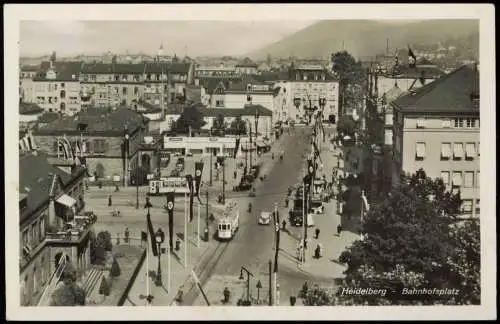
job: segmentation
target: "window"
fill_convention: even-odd
[[[93,152],[97,154],[104,154],[106,150],[105,149],[105,140],[101,139],[96,139],[98,140],[94,140],[93,147]]]
[[[29,231],[30,230],[26,229],[22,232],[22,241],[23,247],[25,246],[29,246],[30,242],[29,237]]]
[[[466,157],[467,159],[471,159],[474,158],[476,152],[475,143],[466,143]]]
[[[134,95],[138,95],[139,91],[139,88],[138,87],[134,87]]]
[[[60,96],[63,100],[65,98],[65,94],[66,94],[65,90],[61,90],[60,95]]]
[[[33,272],[33,282],[32,280],[33,286],[33,292],[36,294],[38,291],[38,287],[37,276],[38,268],[36,267],[34,267]]]
[[[460,187],[462,184],[462,173],[458,171],[454,171],[456,172],[453,172],[452,186],[455,187]]]
[[[41,258],[40,266],[41,264],[40,270],[40,274],[39,278],[41,282],[42,285],[46,283],[47,279],[45,276],[45,258],[43,255]]]
[[[425,119],[419,119],[418,118],[416,127],[419,128],[425,128]]]
[[[464,126],[464,122],[463,118],[455,118],[454,121],[454,127],[457,128],[462,128]]]
[[[31,225],[31,234],[33,245],[35,246],[39,243],[38,236],[38,231],[37,222],[36,222]]]
[[[65,87],[65,83],[61,83],[61,88],[64,88]]]
[[[40,240],[43,240],[45,237],[45,223],[46,215],[42,215],[41,219],[40,217],[39,228],[39,236]]]
[[[480,142],[478,142],[477,145],[477,156],[480,156]]]
[[[222,100],[216,100],[216,107],[223,107],[224,105],[224,101]]]
[[[441,160],[446,160],[450,158],[451,156],[451,143],[442,143],[441,146]]]
[[[127,95],[127,88],[125,87],[124,86],[122,90],[123,94],[123,95]]]
[[[441,178],[443,181],[443,182],[446,186],[450,184],[450,172],[448,171],[441,171]]]
[[[52,97],[48,97],[48,103],[52,103]]]
[[[476,213],[476,217],[479,213],[480,215],[480,199],[476,199],[476,207],[475,205]]]
[[[469,128],[474,128],[474,119],[470,118],[467,118],[466,121],[466,127]]]
[[[442,126],[443,128],[447,128],[451,127],[451,120],[447,119],[443,119],[445,120],[442,120]]]
[[[453,153],[454,159],[459,159],[463,158],[464,154],[464,152],[463,143],[454,143]]]
[[[476,187],[479,188],[480,186],[480,171],[477,171],[476,178]]]
[[[122,81],[127,81],[127,75],[125,74],[123,75],[122,76]]]
[[[472,200],[470,199],[464,199],[462,203],[462,211],[468,213],[472,212]]]
[[[472,188],[473,186],[474,176],[474,172],[470,171],[468,171],[464,173],[464,187],[467,188]]]
[[[425,142],[417,142],[416,145],[416,160],[423,160],[425,157],[425,152],[426,148],[425,146]]]

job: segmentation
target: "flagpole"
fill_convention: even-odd
[[[167,244],[166,250],[167,254],[167,290],[170,294],[171,284],[171,257],[170,244]]]
[[[197,209],[197,215],[198,213],[197,222],[197,246],[199,249],[200,245],[200,216],[201,212],[200,207],[200,203],[198,200]],[[198,199],[199,201],[199,196]]]
[[[146,242],[146,296],[149,296],[150,294],[150,288],[149,284],[150,280],[149,279],[149,239],[147,239]],[[146,307],[149,307],[150,305],[146,298]],[[148,233],[148,237],[150,234],[148,228],[146,228],[146,233]]]
[[[185,196],[184,211],[184,267],[187,268],[187,225],[188,220],[187,203],[187,192],[185,192],[184,198]]]

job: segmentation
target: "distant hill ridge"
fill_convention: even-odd
[[[342,47],[356,57],[367,57],[386,52],[387,40],[389,38],[389,53],[393,54],[398,49],[406,48],[408,44],[433,44],[451,38],[463,37],[475,33],[479,34],[479,20],[466,19],[444,19],[440,20],[431,20],[403,23],[366,20],[325,20],[307,27],[279,41],[253,52],[247,53],[249,57],[257,60],[266,58],[268,54],[274,57],[309,57],[328,58],[332,52],[341,51]]]

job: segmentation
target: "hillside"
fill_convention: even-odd
[[[344,42],[344,48],[356,57],[367,57],[386,52],[387,38],[389,38],[389,49],[392,54],[397,49],[406,48],[408,44],[434,44],[447,39],[461,37],[474,33],[479,33],[479,20],[431,20],[405,23],[401,22],[396,23],[392,22],[361,20],[328,20],[319,22],[295,33],[279,41],[247,55],[253,59],[265,59],[269,53],[273,57],[288,57],[292,55],[298,57],[314,57],[329,58],[330,54],[341,49]]]

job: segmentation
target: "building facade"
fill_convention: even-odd
[[[479,72],[476,66],[464,66],[421,88],[404,95],[393,101],[394,119],[393,124],[394,132],[393,145],[394,175],[394,183],[397,183],[401,171],[413,173],[422,167],[430,178],[442,178],[448,189],[455,191],[460,190],[463,201],[462,210],[465,215],[478,216],[480,209],[480,192],[479,188],[480,180],[480,149]]]
[[[19,209],[20,242],[19,261],[21,306],[36,306],[48,287],[60,256],[65,254],[76,269],[84,270],[89,268],[90,263],[89,233],[92,226],[92,220],[74,216],[80,215],[84,207],[84,197],[83,180],[85,173],[85,169],[81,167],[74,167],[72,172],[66,172],[50,164],[46,156],[35,153],[20,155]]]
[[[148,166],[150,161],[138,161],[137,154],[139,147],[144,141],[144,136],[149,132],[149,120],[140,114],[128,109],[123,108],[112,111],[99,111],[99,109],[80,113],[77,118],[62,116],[56,120],[39,127],[33,133],[38,148],[52,157],[60,157],[64,155],[64,148],[59,144],[65,137],[70,143],[75,155],[85,157],[88,173],[99,179],[120,182],[128,186],[130,179],[130,174],[140,165]]]
[[[250,59],[247,57],[235,65],[236,73],[241,74],[250,75],[257,74],[258,70],[258,65]]]

